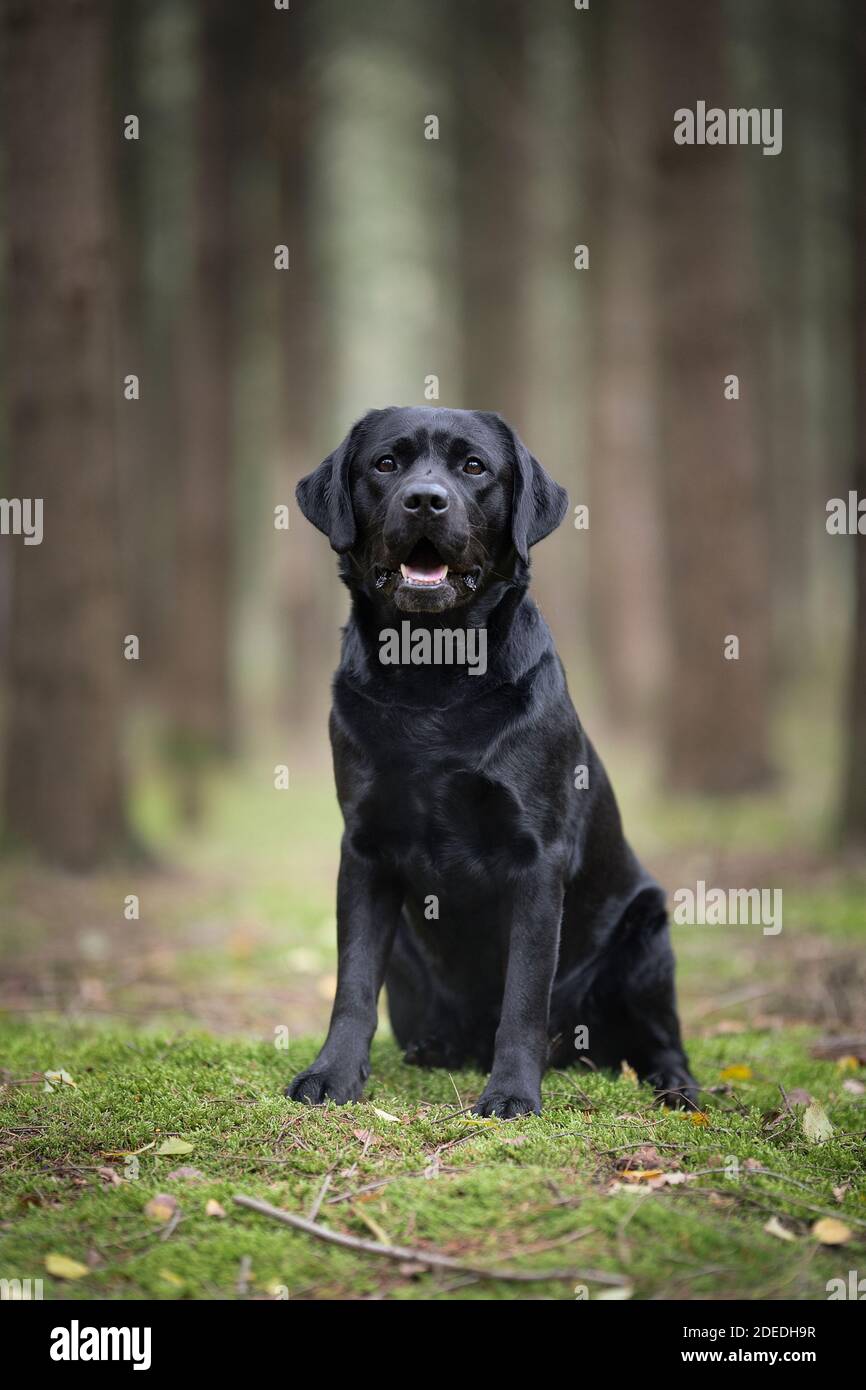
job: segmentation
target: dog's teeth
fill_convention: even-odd
[[[444,565],[437,570],[429,573],[415,571],[405,563],[401,563],[400,569],[404,580],[413,585],[419,587],[426,585],[433,587],[443,582],[448,573],[448,567]]]

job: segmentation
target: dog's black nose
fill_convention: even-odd
[[[449,498],[446,489],[440,484],[433,482],[416,484],[408,488],[401,499],[404,510],[414,514],[426,512],[440,513],[446,511],[449,505]]]

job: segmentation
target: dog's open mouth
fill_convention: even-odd
[[[426,538],[422,538],[414,546],[405,560],[401,562],[399,571],[404,586],[415,589],[434,589],[444,584],[450,573],[453,580],[461,579],[470,590],[475,590],[478,578],[478,570],[459,571],[452,569],[442,557],[434,544]],[[376,581],[377,588],[381,588],[397,575],[396,571],[388,569],[379,569]]]
[[[412,586],[429,587],[442,583],[448,575],[448,565],[443,561],[436,548],[428,539],[422,539],[413,548],[406,560],[399,565],[404,582]]]

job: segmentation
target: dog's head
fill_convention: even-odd
[[[334,550],[350,560],[344,572],[350,584],[394,602],[403,612],[439,612],[468,603],[495,580],[510,580],[519,564],[527,565],[529,548],[560,524],[567,508],[567,494],[538,463],[512,429],[497,414],[441,408],[392,407],[368,412],[353,428],[340,446],[297,486],[297,498],[304,515],[328,537]]]

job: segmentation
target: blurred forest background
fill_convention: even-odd
[[[328,688],[347,602],[326,543],[298,514],[293,489],[370,405],[423,403],[435,377],[439,404],[501,410],[591,519],[587,530],[567,522],[535,553],[534,589],[564,658],[575,702],[613,776],[633,843],[670,887],[696,881],[785,888],[786,929],[778,943],[753,931],[686,944],[701,968],[685,988],[690,1026],[712,1013],[810,1017],[846,1027],[862,1022],[866,801],[866,536],[827,534],[827,501],[866,490],[866,10],[853,0],[593,0],[588,11],[561,0],[237,0],[5,0],[2,51],[0,494],[44,499],[44,543],[0,535],[4,1006],[12,1010],[191,1015],[213,1026],[321,1025],[332,985],[333,895],[339,836],[326,736]],[[696,104],[783,109],[783,149],[675,146],[674,110]],[[740,661],[723,660],[726,635],[740,637]],[[274,767],[289,767],[289,790],[274,789]],[[724,397],[728,375],[739,376],[739,400]]]

